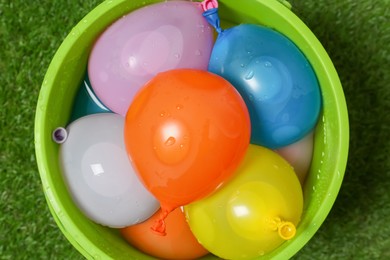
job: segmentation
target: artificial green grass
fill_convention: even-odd
[[[321,41],[334,63],[344,88],[349,111],[351,135],[349,159],[342,188],[331,212],[317,233],[310,241],[294,258],[299,259],[390,259],[390,253],[390,178],[390,114],[390,0],[357,1],[353,0],[293,0],[293,10],[308,26]],[[70,245],[61,233],[50,214],[43,193],[35,160],[33,135],[35,108],[41,83],[49,63],[60,44],[72,27],[101,1],[67,1],[63,0],[47,1],[0,0],[0,85],[1,89],[0,132],[0,259],[82,259],[81,255]]]

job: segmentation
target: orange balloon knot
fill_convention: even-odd
[[[166,225],[164,219],[168,216],[169,212],[165,210],[166,211],[162,211],[159,218],[154,224],[151,228],[155,233],[161,236],[166,236]]]
[[[160,220],[156,221],[154,225],[151,228],[156,234],[162,236],[166,236],[166,228],[165,221],[163,220]]]
[[[269,221],[269,223],[271,230],[278,231],[279,236],[283,239],[286,240],[292,239],[295,236],[296,232],[296,228],[294,224],[292,222],[280,220],[282,219],[278,217],[276,217]]]

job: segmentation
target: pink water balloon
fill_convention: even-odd
[[[313,146],[314,136],[313,131],[298,141],[294,143],[284,147],[277,149],[276,152],[289,162],[293,166],[294,170],[297,175],[299,179],[301,184],[303,185],[310,167],[312,159],[313,153]]]
[[[99,99],[111,110],[124,116],[136,92],[148,81],[158,73],[177,68],[186,68],[207,70],[209,60],[213,43],[213,31],[203,16],[200,3],[184,1],[169,1],[165,2],[149,5],[132,12],[118,20],[105,30],[97,40],[91,52],[88,65],[88,70],[92,86]]]

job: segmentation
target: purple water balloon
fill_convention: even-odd
[[[213,31],[203,16],[200,3],[181,1],[169,1],[146,6],[130,13],[115,22],[103,32],[97,40],[90,55],[88,66],[88,70],[92,86],[99,99],[112,111],[124,116],[134,96],[142,86],[159,72],[180,68],[187,68],[207,70],[208,63],[213,43]]]

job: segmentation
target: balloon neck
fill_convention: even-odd
[[[203,15],[209,24],[215,28],[218,34],[219,34],[222,32],[222,28],[220,26],[220,19],[218,13],[218,8],[210,8],[212,9],[205,10],[203,13]]]
[[[275,231],[277,231],[280,237],[285,240],[289,240],[293,238],[294,237],[296,233],[296,229],[295,225],[291,222],[287,221],[284,221],[277,217],[270,222],[270,228]]]
[[[159,219],[155,221],[154,225],[151,227],[152,231],[153,231],[158,235],[162,236],[166,236],[166,227],[165,220],[167,217],[170,211],[166,210],[162,210],[160,214]]]

